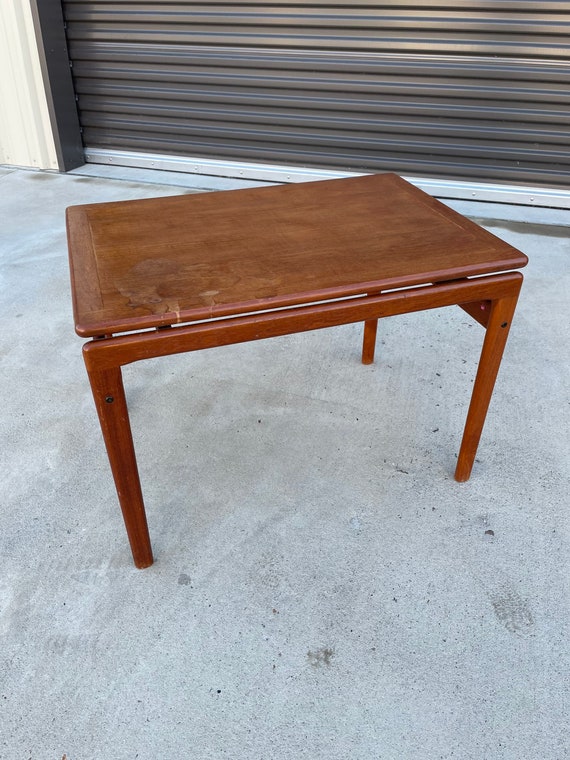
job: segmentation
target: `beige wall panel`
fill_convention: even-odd
[[[1,0],[0,5],[0,163],[19,166],[46,169],[58,169],[58,164],[40,66],[31,11],[28,0]]]

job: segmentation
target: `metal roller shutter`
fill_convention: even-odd
[[[331,0],[254,2],[206,0],[195,2],[64,0],[68,41],[85,147],[170,155],[340,169],[346,171],[392,171],[417,176],[568,188],[570,181],[568,150],[570,142],[570,3],[523,0],[379,2],[366,0],[353,4]]]

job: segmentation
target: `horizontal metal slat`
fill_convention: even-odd
[[[103,132],[111,129],[117,134],[122,131],[130,136],[142,131],[146,134],[176,134],[178,139],[194,139],[206,134],[211,139],[215,138],[225,142],[246,141],[263,144],[270,142],[283,146],[303,144],[305,148],[322,146],[331,149],[374,151],[397,150],[402,153],[426,153],[432,156],[459,156],[465,159],[469,158],[510,160],[541,161],[555,164],[563,162],[568,154],[568,144],[550,144],[548,148],[538,143],[509,141],[506,134],[500,135],[493,131],[485,140],[472,138],[467,143],[462,135],[449,135],[401,133],[393,131],[364,132],[345,129],[342,133],[314,127],[299,129],[291,126],[285,130],[282,125],[259,125],[253,128],[243,124],[223,124],[219,122],[195,122],[176,124],[167,120],[154,120],[143,125],[125,117],[103,121],[93,114],[91,118],[87,117],[84,123],[86,128],[99,129]]]
[[[353,171],[386,171],[396,163],[403,167],[402,173],[432,176],[468,176],[481,178],[491,176],[496,179],[508,180],[516,167],[517,161],[506,162],[486,159],[482,161],[471,161],[461,157],[439,157],[432,159],[428,154],[411,157],[395,152],[386,151],[381,154],[351,153],[346,151],[334,152],[322,147],[305,150],[302,145],[291,148],[270,144],[238,143],[240,154],[251,160],[265,161],[270,158],[294,165],[341,166]],[[153,151],[175,155],[212,156],[230,158],[236,146],[230,146],[225,142],[204,139],[190,143],[192,153],[188,153],[188,142],[171,137],[153,140],[151,135],[124,135],[124,140],[119,147],[136,149],[142,146],[152,146]],[[556,167],[529,163],[517,171],[517,180],[539,185],[544,184],[544,174],[547,167],[550,176],[564,185],[568,175]],[[115,136],[101,135],[97,141],[100,146],[112,146]]]
[[[436,30],[441,37],[455,36],[458,31],[486,35],[490,34],[517,33],[540,35],[561,35],[569,26],[568,13],[541,15],[534,13],[514,12],[490,15],[478,14],[470,10],[416,10],[413,14],[399,9],[390,10],[379,6],[373,7],[343,6],[336,8],[330,4],[323,10],[310,6],[260,8],[252,5],[241,4],[237,6],[224,4],[175,6],[158,4],[154,10],[143,11],[140,6],[104,6],[98,9],[68,10],[67,20],[75,23],[76,33],[89,26],[103,29],[110,25],[116,28],[136,28],[142,31],[166,30],[198,26],[224,28],[228,26],[294,28],[298,27],[354,29],[365,28],[379,29]]]
[[[166,129],[182,134],[188,129],[197,130],[222,128],[232,124],[270,126],[302,130],[300,136],[304,136],[308,130],[326,127],[329,132],[339,135],[353,133],[372,133],[377,135],[390,134],[406,135],[410,140],[428,137],[447,137],[450,141],[445,144],[451,148],[452,140],[479,139],[485,134],[485,143],[490,140],[514,143],[570,145],[570,131],[561,129],[532,128],[527,125],[502,121],[480,120],[471,124],[460,123],[452,119],[425,120],[415,115],[407,118],[388,118],[384,117],[366,118],[359,114],[355,115],[338,116],[330,112],[314,112],[304,115],[295,109],[256,111],[248,109],[239,110],[224,108],[202,108],[195,106],[181,110],[160,108],[145,108],[142,104],[108,104],[104,113],[99,109],[84,108],[83,125],[111,128],[148,129],[154,131]]]
[[[405,95],[419,95],[429,92],[432,97],[458,98],[483,97],[489,100],[526,99],[534,103],[553,102],[568,103],[568,86],[562,83],[544,84],[495,80],[490,81],[470,79],[439,79],[425,75],[413,77],[402,77],[395,73],[379,75],[370,74],[357,76],[350,73],[288,72],[234,68],[230,69],[210,69],[206,67],[195,67],[186,70],[175,67],[156,66],[151,68],[140,62],[119,65],[111,64],[85,64],[81,62],[74,67],[76,80],[85,79],[101,80],[107,82],[129,78],[139,83],[168,82],[172,88],[195,85],[217,87],[289,89],[331,91],[374,92],[380,95],[395,92]]]
[[[558,114],[567,120],[568,111],[566,103],[549,103],[544,107],[537,106],[524,99],[519,101],[514,100],[509,103],[483,98],[484,93],[479,93],[479,98],[461,100],[456,98],[435,97],[428,93],[412,93],[408,101],[400,94],[383,93],[381,98],[378,93],[341,92],[325,92],[321,90],[303,90],[293,89],[278,91],[260,88],[252,89],[241,88],[229,89],[196,84],[186,87],[171,87],[167,90],[152,84],[141,83],[134,86],[127,80],[123,81],[117,80],[107,83],[89,79],[80,83],[79,92],[93,96],[106,95],[116,98],[135,97],[162,102],[177,101],[244,103],[258,104],[263,102],[280,103],[290,105],[297,104],[300,109],[320,106],[333,109],[355,108],[376,111],[380,111],[392,104],[417,107],[424,105],[444,112],[448,109],[454,110],[455,115],[475,119],[482,111],[501,113],[505,116],[526,114],[530,117],[536,111],[542,119],[545,114],[555,119]]]
[[[568,9],[567,0],[543,0],[539,3],[534,0],[479,0],[475,2],[468,0],[440,0],[436,3],[431,0],[384,0],[381,4],[382,8],[414,13],[423,8],[430,10],[438,9],[463,10],[475,13],[483,13],[490,11],[496,13],[525,12],[540,15],[547,13],[566,13]],[[129,0],[64,0],[68,13],[94,11],[107,8],[115,9],[130,8],[135,16],[141,13],[156,12],[157,0],[140,0],[136,2]],[[249,0],[248,5],[258,8],[301,8],[306,7],[345,8],[349,7],[362,8],[378,8],[379,4],[377,0],[360,0],[352,5],[343,0],[312,0],[308,3],[303,0]],[[243,0],[202,0],[201,7],[232,6],[243,6]],[[160,2],[161,11],[168,8],[180,13],[180,7],[189,2]]]
[[[201,67],[212,69],[252,68],[256,70],[270,68],[275,70],[298,71],[381,73],[409,76],[425,75],[427,69],[436,78],[441,76],[490,80],[498,78],[514,81],[559,82],[566,85],[570,71],[570,61],[530,61],[526,59],[505,59],[411,54],[404,56],[378,52],[358,53],[337,50],[334,55],[321,51],[308,52],[253,49],[248,50],[224,47],[195,47],[187,45],[176,46],[155,44],[149,46],[132,43],[83,42],[70,44],[70,54],[76,65],[84,61],[117,64],[139,62],[146,65],[174,65],[190,69]]]
[[[285,27],[274,31],[262,26],[258,27],[222,26],[202,27],[190,26],[185,29],[170,30],[159,26],[152,29],[116,29],[112,24],[93,27],[76,23],[71,39],[128,41],[149,44],[159,43],[205,45],[220,44],[237,47],[294,48],[329,50],[340,48],[351,51],[372,50],[407,53],[416,52],[440,54],[526,57],[561,58],[568,55],[568,38],[562,35],[553,35],[546,41],[538,35],[527,34],[523,35],[505,34],[491,38],[458,30],[458,36],[446,39],[434,32],[430,34],[420,30],[415,34],[384,28],[376,34],[372,34],[369,27],[354,30],[349,34],[341,29],[333,34],[322,30],[320,34],[295,27]]]
[[[412,105],[407,109],[402,106],[397,112],[395,106],[389,114],[384,104],[379,104],[375,112],[354,111],[344,108],[335,110],[301,109],[277,103],[273,105],[227,104],[224,99],[208,104],[193,102],[180,104],[176,102],[155,104],[151,101],[128,99],[102,99],[85,95],[82,99],[82,109],[84,113],[95,112],[105,119],[104,114],[131,114],[139,117],[142,123],[157,116],[166,116],[184,121],[206,119],[217,119],[222,122],[234,120],[247,123],[324,124],[342,129],[344,125],[358,125],[364,130],[373,131],[388,129],[424,131],[429,134],[438,132],[454,134],[463,133],[480,135],[482,130],[493,130],[510,135],[516,140],[523,134],[534,140],[566,142],[570,137],[570,132],[563,118],[564,114],[559,114],[559,125],[554,119],[552,127],[544,126],[550,114],[533,114],[537,122],[521,118],[524,114],[518,111],[508,112],[478,113],[477,117],[467,121],[459,118],[452,113],[442,116],[439,107],[419,114],[419,108]]]

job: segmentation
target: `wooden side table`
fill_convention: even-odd
[[[518,268],[525,266],[528,257],[397,176],[386,174],[247,190],[75,206],[66,210],[74,312],[77,334],[90,339],[82,349],[136,567],[151,566],[153,559],[120,367],[144,359],[360,321],[364,321],[363,363],[373,362],[377,318],[457,304],[487,328],[455,472],[458,482],[469,478],[522,281]]]

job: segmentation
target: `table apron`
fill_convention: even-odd
[[[203,322],[88,341],[83,348],[84,358],[88,370],[102,370],[156,357],[284,335],[453,305],[469,304],[479,301],[492,301],[518,295],[524,277],[517,271],[468,279],[464,279],[334,301]]]

